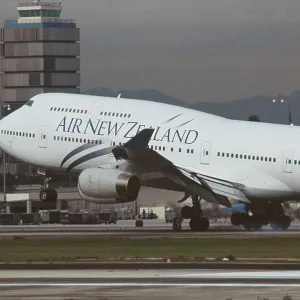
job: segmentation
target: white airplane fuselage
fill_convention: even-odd
[[[300,129],[296,126],[281,125],[231,120],[189,109],[170,105],[146,101],[70,94],[42,94],[32,98],[28,103],[3,119],[0,124],[1,148],[7,153],[25,162],[48,169],[66,172],[80,172],[85,169],[106,166],[115,162],[115,158],[111,151],[116,145],[124,144],[145,128],[155,128],[148,146],[179,167],[196,174],[200,173],[237,184],[243,187],[244,194],[251,200],[300,200],[300,152],[299,143]],[[235,198],[234,193],[231,198]]]

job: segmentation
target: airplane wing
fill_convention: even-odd
[[[148,148],[148,144],[155,129],[144,129],[122,146],[118,146],[112,150],[116,160],[125,160],[130,162],[133,172],[142,174],[143,173],[158,171],[174,182],[184,187],[188,191],[196,194],[207,201],[213,203],[217,203],[227,207],[231,207],[231,203],[228,199],[233,199],[248,203],[249,200],[242,191],[242,186],[238,184],[215,177],[213,177],[203,174],[194,172],[185,168],[175,165],[170,161],[152,149]]]

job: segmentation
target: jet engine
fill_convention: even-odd
[[[107,204],[121,203],[132,202],[136,200],[138,196],[140,190],[141,184],[139,179],[137,176],[127,173],[122,172],[118,170],[112,169],[88,168],[83,171],[79,176],[78,183],[78,189],[81,197],[85,200],[98,203]]]

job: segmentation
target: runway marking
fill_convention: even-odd
[[[201,279],[206,278],[219,278],[226,278],[231,279],[235,278],[252,279],[284,279],[282,278],[289,279],[300,279],[300,271],[280,271],[276,272],[272,271],[266,272],[256,271],[248,272],[244,272],[240,271],[242,272],[231,272],[209,273],[197,273],[183,274],[179,274],[169,275],[171,274],[164,275],[160,275],[160,277],[168,278],[197,278]]]
[[[27,284],[11,283],[5,284],[0,284],[0,287],[12,288],[17,287],[77,287],[190,287],[194,288],[209,287],[255,287],[295,287],[299,288],[300,284],[288,284],[290,283],[284,284],[260,283],[255,284],[241,283],[181,283],[165,283],[167,284],[161,283],[102,283],[31,283]]]

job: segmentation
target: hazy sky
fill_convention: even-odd
[[[209,101],[223,101],[262,94],[289,93],[300,87],[300,0],[294,0],[124,0],[64,0],[63,18],[76,18],[81,30],[81,55],[82,89],[99,86],[104,86],[116,89],[138,89],[153,88],[188,102]],[[16,0],[0,0],[0,20],[16,18]]]

